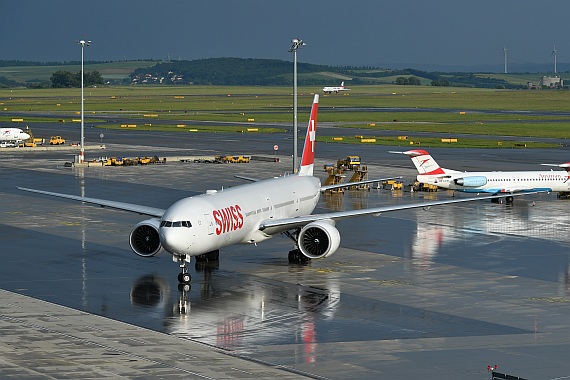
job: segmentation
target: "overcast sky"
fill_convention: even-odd
[[[220,57],[260,58],[293,60],[289,51],[291,38],[299,37],[307,43],[298,53],[298,61],[318,64],[392,67],[401,64],[411,67],[415,64],[461,67],[476,65],[503,65],[503,47],[508,48],[508,63],[553,63],[551,55],[555,44],[558,62],[570,62],[570,42],[568,36],[570,17],[570,0],[388,0],[160,0],[2,0],[0,16],[0,60],[63,61],[78,61],[82,57],[76,40],[86,37],[94,42],[85,52],[85,60],[162,59],[194,59]]]

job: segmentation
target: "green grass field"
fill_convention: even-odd
[[[466,88],[442,88],[423,86],[372,85],[353,87],[351,91],[344,94],[321,95],[319,121],[368,130],[372,136],[377,131],[402,131],[413,137],[414,132],[440,132],[445,139],[458,133],[497,136],[520,136],[522,141],[538,138],[570,138],[570,117],[527,115],[525,111],[549,112],[568,111],[570,107],[570,91],[495,90]],[[252,119],[257,123],[292,123],[293,105],[292,89],[287,87],[159,86],[90,87],[85,89],[85,122],[101,122],[100,114],[119,113],[128,118],[147,117],[153,128],[172,128],[161,120],[187,125],[190,130],[193,121],[235,122],[243,126],[236,128],[211,127],[205,132],[240,132],[246,130]],[[0,121],[10,121],[17,112],[51,112],[58,116],[37,118],[30,115],[29,121],[42,122],[65,120],[71,122],[78,117],[80,106],[80,89],[47,89],[35,90],[20,88],[16,89],[0,89]],[[301,125],[307,120],[314,93],[321,93],[321,87],[299,87],[299,121]],[[496,111],[512,110],[521,111],[515,114],[483,113],[479,110]],[[371,108],[388,108],[381,112],[366,111]],[[485,142],[474,141],[470,146],[480,146]],[[487,147],[497,147],[497,141],[493,140]],[[391,111],[392,107],[409,110]],[[430,112],[412,110],[427,108]],[[104,128],[119,127],[105,124]]]

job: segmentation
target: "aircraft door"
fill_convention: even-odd
[[[269,197],[267,195],[266,197],[266,203],[269,209],[269,218],[274,218],[275,210],[274,206],[272,205]]]
[[[213,219],[210,214],[204,214],[204,215],[208,229],[208,235],[213,235],[215,231],[215,228]]]

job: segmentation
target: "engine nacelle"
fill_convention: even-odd
[[[484,176],[467,176],[469,177],[458,178],[453,180],[453,182],[457,185],[465,187],[478,187],[483,186],[487,184],[487,178]]]
[[[152,219],[146,220],[139,223],[134,227],[129,236],[129,242],[132,250],[138,255],[144,257],[151,257],[156,255],[162,250],[159,233],[160,219]]]
[[[333,254],[338,248],[340,244],[340,234],[334,225],[334,221],[330,220],[320,220],[309,224],[302,228],[298,237],[298,245],[301,252],[307,257],[313,259],[325,258]]]

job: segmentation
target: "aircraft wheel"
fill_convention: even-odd
[[[310,262],[310,258],[306,257],[304,254],[303,255],[299,249],[295,249],[290,251],[289,250],[288,259],[289,263],[292,264],[306,264],[306,263]]]
[[[509,204],[513,203],[514,199],[515,198],[511,196],[507,196],[509,197],[506,197],[505,201],[507,201],[505,202]]]
[[[178,279],[179,283],[184,284],[189,284],[191,281],[191,275],[188,273],[181,273],[178,275]]]
[[[189,292],[191,289],[191,285],[189,284],[182,283],[178,284],[178,290],[180,291]]]

